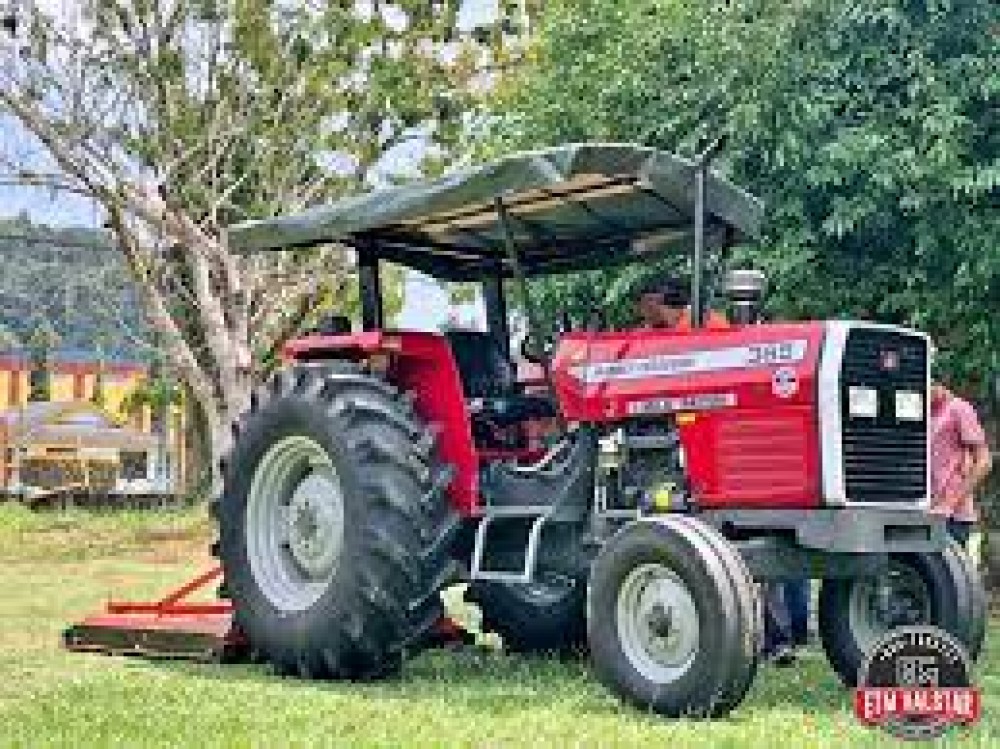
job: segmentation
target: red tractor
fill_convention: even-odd
[[[254,394],[223,468],[225,490],[212,507],[220,532],[217,548],[237,625],[255,651],[283,673],[351,680],[391,674],[442,615],[441,590],[463,582],[489,628],[514,650],[587,648],[599,678],[626,700],[666,715],[723,715],[740,703],[755,675],[763,637],[759,582],[806,577],[822,579],[818,616],[823,648],[842,681],[851,685],[874,639],[893,626],[929,622],[950,631],[976,656],[984,637],[985,599],[977,571],[928,510],[929,340],[921,333],[872,323],[839,321],[760,324],[752,314],[762,290],[756,273],[734,272],[723,285],[738,321],[725,329],[705,328],[704,258],[758,231],[760,205],[705,166],[636,146],[583,145],[519,155],[426,182],[388,189],[305,213],[234,226],[228,239],[236,249],[254,251],[337,242],[353,247],[359,267],[364,329],[303,336],[286,346],[287,367]],[[543,388],[517,381],[510,351],[505,284],[526,293],[525,278],[625,263],[642,263],[671,250],[692,253],[692,325],[690,330],[597,330],[585,320],[547,346],[528,346],[546,374]],[[437,333],[384,330],[379,285],[379,262],[397,263],[443,280],[481,283],[490,330]],[[538,441],[539,423],[559,424],[548,445]],[[521,307],[538,333],[529,294]]]

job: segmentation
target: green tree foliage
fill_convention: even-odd
[[[633,141],[691,156],[707,139],[726,132],[729,145],[716,167],[766,201],[766,237],[758,244],[740,249],[730,261],[758,266],[771,277],[770,313],[779,317],[861,317],[928,329],[945,351],[947,365],[968,391],[984,395],[1000,365],[1000,319],[990,312],[1000,306],[1000,147],[997,109],[1000,75],[996,54],[1000,7],[989,0],[795,0],[741,0],[701,3],[676,0],[554,2],[546,9],[526,73],[499,92],[485,154],[570,141],[596,140]],[[609,273],[539,283],[549,308],[582,306],[596,294],[626,318],[625,275]]]
[[[146,358],[148,351],[147,334],[125,266],[106,233],[83,229],[53,229],[34,225],[23,216],[0,222],[0,326],[12,336],[6,344],[0,342],[0,350],[6,348],[23,356],[27,354],[26,346],[44,319],[59,336],[59,347],[52,353],[57,357],[101,354],[111,360]]]

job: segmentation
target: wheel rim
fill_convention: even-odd
[[[290,436],[279,441],[266,452],[256,467],[248,496],[245,527],[247,552],[252,574],[262,593],[277,608],[284,611],[299,611],[309,608],[321,597],[336,573],[344,545],[344,500],[338,474],[325,450],[314,440],[301,436]]]
[[[697,655],[699,640],[699,617],[696,605],[686,585],[676,573],[661,564],[644,564],[631,571],[624,580],[619,591],[616,609],[616,623],[623,652],[636,670],[645,678],[653,683],[662,684],[674,681],[686,673]]]
[[[848,609],[849,625],[860,650],[865,653],[869,652],[879,638],[894,627],[931,623],[931,601],[927,585],[915,569],[896,563],[890,563],[889,569],[879,577],[859,579],[852,589]]]

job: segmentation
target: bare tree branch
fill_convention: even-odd
[[[291,334],[343,301],[344,284],[350,275],[341,250],[324,248],[313,253],[280,253],[259,261],[235,256],[227,247],[221,227],[243,218],[276,215],[363,188],[369,171],[413,126],[444,121],[457,133],[463,108],[470,103],[477,63],[452,65],[432,54],[454,31],[454,10],[410,14],[419,24],[403,30],[383,29],[374,40],[370,24],[354,15],[353,4],[316,4],[312,11],[285,11],[278,23],[274,3],[205,2],[190,0],[78,0],[78,24],[29,6],[31,35],[16,42],[0,67],[0,104],[34,135],[49,167],[32,168],[33,158],[12,155],[9,177],[41,187],[72,189],[93,197],[107,215],[150,326],[159,334],[172,368],[184,379],[212,425],[214,449],[221,450],[228,431],[221,428],[245,407],[252,376],[250,344],[273,355]],[[333,152],[354,163],[351,175],[320,168],[316,156]],[[439,105],[444,92],[453,104],[447,111]],[[445,154],[458,140],[440,144]]]

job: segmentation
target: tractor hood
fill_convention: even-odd
[[[693,242],[695,205],[695,163],[651,148],[618,144],[570,145],[513,155],[497,161],[449,173],[444,176],[348,198],[297,214],[239,224],[228,228],[228,243],[235,251],[248,252],[342,242],[369,256],[407,266],[444,280],[467,281],[514,274],[503,250],[503,233],[497,214],[496,199],[504,201],[525,275],[541,275],[645,260],[648,256],[686,248]],[[711,171],[706,180],[706,243],[722,247],[758,234],[762,211],[761,202]]]

